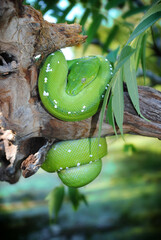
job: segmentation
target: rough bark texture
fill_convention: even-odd
[[[99,113],[92,117],[86,120],[78,122],[64,122],[53,117],[45,110],[41,104],[38,94],[37,87],[37,79],[39,67],[42,60],[50,53],[64,47],[76,45],[85,42],[86,36],[79,35],[81,28],[78,24],[52,24],[44,21],[41,13],[28,6],[23,6],[21,1],[4,0],[0,0],[0,96],[0,180],[15,183],[19,178],[22,172],[24,177],[30,176],[36,172],[44,160],[44,156],[54,141],[83,138],[91,136],[97,136],[98,132]],[[137,134],[152,137],[161,138],[161,93],[149,87],[139,87],[140,106],[143,116],[151,121],[149,122],[139,117],[136,113],[129,99],[127,91],[124,94],[125,102],[124,125],[124,133]],[[114,134],[113,128],[104,121],[101,136],[108,136]],[[34,57],[41,53],[41,60],[36,62]]]

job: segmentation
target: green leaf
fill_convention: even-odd
[[[114,76],[115,80],[115,82],[112,89],[112,107],[115,119],[118,126],[120,130],[122,136],[123,134],[123,125],[124,107],[124,103],[123,86],[123,72],[121,68],[118,73]]]
[[[112,97],[111,95],[108,103],[106,118],[106,121],[108,121],[108,123],[113,127],[116,137],[117,135],[115,124],[114,116],[112,108]]]
[[[73,206],[74,210],[77,210],[79,206],[81,201],[82,201],[87,205],[88,205],[85,195],[80,193],[78,189],[76,188],[68,187],[68,190],[69,198]]]
[[[49,217],[50,221],[52,221],[52,218],[54,212],[55,217],[55,221],[57,221],[58,214],[61,208],[63,202],[64,196],[64,186],[61,186],[54,188],[48,195],[46,198],[46,200],[48,200]]]
[[[80,25],[83,26],[84,26],[90,14],[90,10],[91,9],[87,8],[84,13],[80,21]]]
[[[65,19],[68,14],[73,8],[75,5],[74,3],[71,3],[63,12],[62,16],[58,18],[57,23],[60,23],[65,22]]]
[[[146,13],[139,24],[137,26],[134,30],[127,42],[127,44],[128,44],[143,32],[145,31],[151,26],[160,18],[161,18],[161,1],[159,1],[151,7]]]
[[[102,15],[98,13],[96,13],[95,15],[94,13],[93,20],[87,31],[87,35],[88,37],[84,46],[84,51],[86,50],[88,46],[91,42],[96,34],[99,27],[103,18],[103,15]]]
[[[112,40],[114,40],[116,35],[118,32],[119,26],[118,25],[114,25],[114,26],[109,33],[107,38],[105,42],[103,47],[106,52],[107,50],[108,49],[110,44],[112,44],[110,43],[114,41]]]
[[[140,34],[136,39],[135,39],[131,45],[136,49],[137,49],[134,55],[135,63],[135,69],[137,70],[139,65],[142,53],[142,48],[143,38],[145,33]]]
[[[142,21],[148,17],[153,14],[161,11],[161,0],[157,0],[159,1],[155,1],[154,3],[148,10],[145,14],[142,19]]]
[[[134,8],[133,8],[123,14],[122,17],[123,18],[125,19],[139,13],[143,12],[148,9],[149,6],[142,6]]]
[[[118,54],[120,47],[118,47],[118,48],[110,52],[106,57],[111,63],[115,63],[117,59]]]
[[[101,134],[102,126],[105,113],[106,109],[106,107],[110,94],[111,88],[113,83],[113,79],[114,79],[113,77],[106,92],[105,93],[104,99],[103,102],[101,109],[99,124],[98,139],[98,144],[101,136]]]
[[[120,4],[124,3],[126,1],[124,0],[111,0],[113,1],[108,1],[107,6],[106,4],[105,9],[109,10],[110,9],[116,7]]]
[[[135,68],[133,64],[132,59],[130,59],[125,63],[124,68],[124,79],[127,85],[128,92],[134,107],[139,115],[141,115],[139,104],[139,98],[137,84]]]
[[[129,46],[125,46],[122,50],[116,66],[114,70],[114,74],[122,67],[129,58],[133,55],[136,50]]]
[[[145,64],[146,60],[146,47],[147,33],[143,36],[142,42],[141,55],[141,63],[143,71],[144,79],[144,83],[145,85],[146,72],[146,68]]]

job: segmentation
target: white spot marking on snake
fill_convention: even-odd
[[[49,93],[45,91],[43,92],[43,96],[49,96]]]
[[[46,76],[44,79],[45,84],[46,82],[47,84],[47,80],[48,80]]]
[[[84,109],[82,109],[81,112],[84,112]]]
[[[54,108],[57,108],[57,105],[55,105]]]
[[[84,105],[83,108],[84,109],[87,107]]]
[[[109,84],[106,85],[109,86]]]
[[[108,88],[109,87],[105,87],[106,91]]]
[[[80,64],[78,62],[75,64]]]
[[[68,152],[70,153],[71,151],[69,148]]]
[[[99,144],[99,147],[101,147],[101,144]]]
[[[106,59],[104,60],[108,62],[108,59]]]
[[[77,163],[77,167],[81,166],[80,165],[80,163]]]
[[[68,167],[65,168],[68,169]]]
[[[113,70],[112,66],[111,68],[110,66],[110,70]]]
[[[71,112],[68,112],[68,114],[71,114]]]
[[[55,55],[53,52],[51,55]]]
[[[91,164],[93,162],[91,161],[88,163]]]
[[[57,101],[54,99],[53,101],[57,104]]]
[[[60,171],[61,170],[64,168],[60,167]]]
[[[102,98],[104,98],[104,95],[102,95]]]
[[[111,72],[111,75],[113,75],[113,72]]]
[[[59,60],[58,63],[59,65]]]
[[[56,150],[56,146],[55,148],[52,150]]]
[[[90,156],[89,154],[89,157],[93,157],[92,153]]]

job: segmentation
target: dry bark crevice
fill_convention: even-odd
[[[52,24],[45,21],[40,12],[29,6],[23,6],[21,1],[1,0],[0,9],[0,105],[0,180],[15,183],[19,179],[22,171],[24,178],[33,175],[38,169],[44,160],[44,157],[52,142],[61,140],[76,139],[97,136],[99,123],[99,112],[91,118],[78,122],[66,122],[56,119],[47,112],[42,105],[38,95],[37,86],[38,72],[41,61],[49,54],[63,47],[72,46],[83,43],[87,37],[80,35],[81,30],[81,26],[77,24]],[[123,127],[124,133],[137,134],[150,137],[161,138],[161,92],[148,87],[139,87],[140,107],[141,111],[145,118],[149,119],[150,121],[143,119],[137,115],[126,91],[124,93],[125,102],[124,123]],[[103,136],[110,136],[114,134],[112,127],[104,121],[101,134]],[[41,53],[41,60],[36,62],[34,57]]]

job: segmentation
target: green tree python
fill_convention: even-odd
[[[107,59],[102,56],[96,56],[84,57],[77,59],[67,61],[61,51],[57,51],[57,52],[50,54],[46,59],[39,73],[38,86],[40,98],[44,106],[49,113],[55,117],[64,121],[78,121],[86,119],[92,116],[97,112],[104,97],[105,92],[108,87],[112,72],[112,68]],[[100,138],[99,143],[98,142],[98,138],[88,138],[76,140],[62,141],[54,144],[48,152],[45,161],[42,165],[43,169],[48,172],[56,172],[64,184],[71,187],[81,187],[89,183],[97,177],[101,170],[102,164],[101,158],[107,154],[107,147],[105,138]]]

